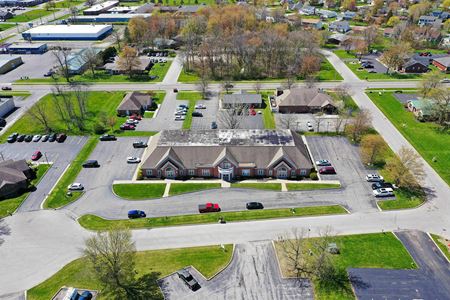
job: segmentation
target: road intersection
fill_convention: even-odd
[[[250,241],[275,239],[280,235],[295,227],[311,228],[311,236],[317,236],[320,230],[326,226],[331,226],[336,234],[345,234],[364,233],[403,229],[415,229],[437,233],[450,239],[450,203],[450,188],[427,162],[423,160],[426,173],[424,185],[428,195],[428,201],[418,209],[383,212],[375,210],[356,211],[348,215],[298,218],[232,223],[160,228],[143,230],[133,230],[133,236],[138,250],[173,248],[228,243],[244,243]],[[46,279],[72,260],[82,255],[83,240],[92,233],[80,227],[76,221],[76,217],[68,208],[55,211],[43,210],[16,214],[3,220],[11,233],[4,236],[5,243],[0,247],[0,264],[5,271],[0,274],[0,295],[26,290]],[[403,146],[413,148],[409,143],[372,102],[364,92],[365,88],[399,88],[416,87],[417,81],[404,81],[368,82],[360,80],[331,52],[324,51],[325,55],[344,79],[342,82],[328,82],[318,83],[317,87],[330,88],[346,83],[350,89],[353,97],[358,106],[371,111],[373,126],[383,137],[395,153]],[[166,80],[162,83],[152,84],[104,84],[91,86],[91,90],[140,90],[147,89],[168,91],[174,88],[190,90],[196,89],[195,85],[178,83],[172,80]],[[33,93],[45,94],[51,87],[47,85],[22,86]],[[241,83],[234,86],[238,89],[253,88],[253,83]],[[263,83],[263,89],[280,87],[280,83]],[[211,84],[211,89],[216,90],[220,88],[220,84]],[[253,197],[251,191],[247,197]]]

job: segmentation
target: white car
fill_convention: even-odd
[[[450,78],[446,78],[444,79],[443,79],[439,82],[444,83],[450,83]]]
[[[181,121],[185,120],[185,116],[183,115],[178,115],[175,117],[175,121]]]
[[[127,163],[139,163],[141,161],[140,158],[136,157],[130,157],[132,156],[128,157],[127,158]]]
[[[195,109],[206,109],[206,106],[202,104],[197,104],[196,106],[195,104]]]
[[[331,166],[331,164],[328,160],[322,159],[317,161],[316,160],[316,165],[319,166]]]
[[[176,116],[185,116],[186,114],[186,112],[184,111],[178,111],[173,114]]]
[[[129,119],[126,121],[126,124],[137,125],[139,122],[137,120]]]
[[[379,189],[373,190],[373,195],[376,197],[387,197],[394,196],[394,194],[393,189],[389,188],[381,188]]]
[[[68,186],[68,190],[72,191],[73,190],[83,190],[84,188],[82,184],[80,183],[73,183]]]
[[[367,175],[366,176],[366,181],[371,182],[377,182],[384,181],[384,179],[381,175],[373,174],[369,174]]]
[[[313,127],[311,123],[311,122],[308,121],[307,123],[307,127],[308,131],[314,131]]]

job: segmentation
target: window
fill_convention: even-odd
[[[295,176],[296,175],[296,171],[295,170],[291,170],[291,176]]]
[[[173,169],[169,167],[169,168],[166,169],[166,177],[174,177],[175,175],[175,173]]]
[[[264,169],[258,169],[257,171],[257,175],[260,176],[264,176]]]
[[[179,175],[182,176],[184,175],[184,171],[183,170],[179,170]]]
[[[194,176],[195,174],[195,170],[191,169],[188,170],[188,175],[190,176]]]
[[[148,176],[152,176],[153,174],[152,170],[146,170],[146,175]]]
[[[250,170],[248,169],[243,169],[242,172],[242,176],[250,176]]]
[[[158,170],[158,177],[161,177],[161,170]]]
[[[301,170],[300,171],[300,175],[306,175],[307,173],[308,172],[304,169],[303,169]]]
[[[202,169],[202,176],[210,176],[210,170],[208,169]]]
[[[229,169],[227,168],[231,168],[231,164],[228,162],[224,162],[223,164],[224,168]]]
[[[269,176],[272,176],[273,173],[272,170],[269,170]]]

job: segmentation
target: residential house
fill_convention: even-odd
[[[69,73],[70,74],[72,75],[81,74],[88,68],[88,61],[86,55],[87,51],[93,51],[97,54],[99,54],[102,50],[98,48],[85,48],[81,50],[80,51],[69,54],[67,58],[67,62]]]
[[[250,108],[250,107],[254,108],[258,108],[262,107],[262,99],[261,94],[251,94],[245,91],[242,90],[238,92],[231,94],[226,94],[223,96],[222,103],[222,108],[226,109],[235,107],[236,106],[244,106]]]
[[[444,56],[446,57],[437,58],[433,60],[432,64],[442,71],[448,73],[450,73],[450,56]]]
[[[318,12],[318,13],[322,19],[328,19],[335,18],[337,17],[337,13],[334,11],[327,10],[321,9]]]
[[[351,37],[345,34],[340,33],[336,33],[329,36],[327,41],[330,43],[334,44],[341,45],[347,41],[347,40],[351,39]]]
[[[407,103],[407,109],[413,113],[416,117],[417,118],[421,120],[429,120],[431,116],[432,112],[431,107],[432,109],[432,104],[431,100],[427,99],[424,99],[419,97],[418,99],[410,100]]]
[[[351,28],[348,21],[336,21],[329,24],[329,29],[330,31],[334,31],[342,33],[345,33],[351,30]]]
[[[147,149],[148,154],[141,167],[144,178],[168,178],[173,179],[196,178],[217,178],[227,181],[245,178],[271,178],[294,179],[308,176],[313,167],[308,150],[302,138],[295,132],[288,130],[222,130],[200,130],[196,131],[164,130],[153,136]]]
[[[312,6],[304,6],[299,10],[299,14],[304,15],[315,15],[316,13],[316,8]]]
[[[411,59],[405,63],[401,70],[402,71],[405,73],[424,73],[428,72],[428,64],[423,62],[424,61],[420,61],[413,59]]]
[[[321,20],[319,19],[301,19],[301,26],[305,27],[306,28],[311,28],[319,30],[323,28],[323,24]]]
[[[32,169],[30,168],[25,160],[21,160],[15,161],[11,160],[7,160],[0,163],[0,200],[9,197],[14,196],[24,191],[28,188],[28,183],[35,175]]]
[[[386,37],[390,38],[391,37],[392,37],[393,32],[393,28],[385,28],[383,32],[383,36]]]
[[[120,116],[143,115],[145,111],[150,109],[152,107],[153,103],[151,95],[147,93],[143,93],[134,91],[127,93],[119,105],[117,109],[117,114]]]
[[[278,113],[318,113],[316,112],[332,113],[336,111],[336,107],[333,102],[331,97],[327,94],[323,92],[319,92],[316,88],[296,88],[289,90],[284,90],[281,94],[276,97],[276,101],[278,108]]]
[[[357,15],[356,12],[350,11],[346,11],[345,13],[344,11],[343,17],[342,15],[343,20],[349,21],[354,19],[356,16]]]
[[[422,15],[419,19],[418,24],[419,26],[423,26],[432,25],[439,18],[432,16],[426,15]]]
[[[133,68],[133,72],[136,74],[143,74],[149,71],[153,65],[151,61],[151,58],[146,56],[140,56],[138,58],[140,62],[141,63]],[[114,75],[121,74],[126,74],[127,70],[126,70],[121,66],[118,64],[119,59],[117,56],[114,61],[115,62],[105,64],[104,67],[105,70]]]

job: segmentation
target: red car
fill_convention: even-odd
[[[35,161],[39,160],[42,156],[42,155],[41,151],[35,151],[31,157],[32,160]]]
[[[135,130],[135,126],[130,124],[126,124],[126,123],[120,126],[121,131],[122,130]]]
[[[334,168],[335,167],[329,166],[325,166],[327,167],[323,167],[319,169],[319,173],[322,174],[336,174],[336,172]]]
[[[200,213],[215,212],[220,212],[221,210],[221,209],[217,203],[205,203],[207,204],[202,204],[198,206],[199,211]]]
[[[130,118],[130,119],[135,120],[142,120],[142,117],[138,115],[132,115]]]

